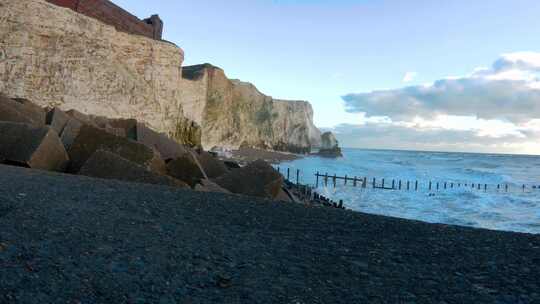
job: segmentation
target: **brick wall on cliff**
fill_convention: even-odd
[[[133,34],[141,35],[158,40],[162,38],[163,23],[156,14],[146,20],[141,20],[110,1],[106,0],[46,0],[49,2],[56,5],[68,8],[80,13],[96,19],[109,25],[114,26],[117,30]]]

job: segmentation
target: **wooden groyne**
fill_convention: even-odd
[[[300,170],[297,169],[293,174],[296,174],[296,180],[294,181],[291,180],[291,171],[289,167],[285,172],[281,172],[280,167],[277,167],[278,173],[279,172],[284,176],[285,182],[286,187],[288,191],[293,193],[296,198],[301,201],[309,204],[342,209],[345,209],[343,200],[340,200],[337,202],[317,192],[315,188],[311,185],[300,184]]]
[[[467,189],[486,192],[489,190],[495,190],[498,192],[508,192],[518,190],[522,192],[540,191],[540,185],[530,185],[522,184],[519,186],[507,184],[490,184],[484,183],[447,181],[443,182],[430,180],[426,182],[421,182],[418,180],[411,180],[376,178],[360,177],[354,176],[354,177],[330,175],[328,173],[322,174],[318,172],[315,175],[315,189],[322,185],[328,188],[329,182],[332,187],[337,187],[338,183],[342,181],[344,186],[350,185],[354,187],[369,188],[383,190],[394,190],[417,191],[425,190],[430,191],[436,191],[456,189]]]
[[[315,190],[320,187],[331,187],[336,188],[339,186],[344,186],[357,187],[363,189],[383,190],[394,191],[427,191],[431,192],[436,191],[467,190],[474,191],[487,192],[492,191],[498,193],[540,193],[540,182],[538,185],[528,184],[513,184],[505,183],[493,184],[477,182],[458,181],[422,180],[415,179],[411,180],[396,178],[390,179],[386,178],[349,176],[347,175],[341,176],[334,174],[316,172],[314,175],[315,180],[312,186]],[[301,185],[301,172],[299,169],[283,168],[277,167],[278,171],[283,174],[287,181]]]

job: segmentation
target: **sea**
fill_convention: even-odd
[[[331,159],[312,156],[279,164],[280,171],[285,175],[289,168],[291,182],[296,182],[296,172],[299,171],[299,183],[315,186],[319,193],[336,201],[343,200],[346,208],[361,212],[429,222],[536,234],[540,234],[540,156],[406,151],[353,149],[343,149],[343,158]],[[364,189],[358,181],[355,188],[353,181],[336,180],[335,188],[333,178],[328,178],[325,186],[324,177],[320,177],[317,186],[316,172],[323,175],[356,177],[360,179],[367,178],[367,183]],[[395,190],[381,189],[383,177],[385,181],[385,188],[392,188],[393,179]],[[417,192],[414,187],[417,180],[419,185]],[[375,177],[377,189],[372,188]],[[409,191],[405,186],[409,180]],[[399,190],[399,180],[403,188]],[[429,187],[430,181],[432,185],[431,191]]]

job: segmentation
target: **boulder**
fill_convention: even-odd
[[[130,161],[140,165],[155,173],[162,174],[166,172],[165,164],[162,160],[158,152],[142,144],[135,142],[123,137],[115,136],[101,129],[88,125],[83,124],[78,130],[73,142],[68,150],[71,161],[69,171],[73,173],[77,173],[88,159],[98,150],[105,150],[116,154]]]
[[[210,180],[206,179],[201,179],[199,183],[195,185],[195,190],[199,192],[208,192],[225,193],[230,194],[231,192],[223,188]]]
[[[270,198],[274,199],[280,192],[283,181],[283,177],[271,166],[263,160],[257,160],[242,168],[230,171],[214,180],[215,183],[224,188],[234,193],[262,197]]]
[[[25,99],[11,99],[4,95],[0,93],[0,121],[5,121],[23,123],[29,124],[37,126],[44,126],[46,119],[46,115],[45,110],[38,106]]]
[[[193,155],[189,153],[185,153],[185,154],[172,160],[167,163],[167,174],[177,179],[181,180],[189,185],[193,188],[199,183],[200,183],[202,179],[207,179],[203,171]]]
[[[116,154],[103,150],[98,150],[86,161],[80,170],[78,174],[87,176],[99,178],[120,180],[124,181],[163,185],[177,187],[189,187],[186,183],[183,182],[164,175],[155,174],[144,167],[128,160]]]
[[[70,117],[64,112],[58,108],[54,108],[48,111],[46,118],[46,124],[48,125],[60,135],[62,134],[62,132],[70,119]]]
[[[227,166],[220,160],[210,153],[205,151],[202,151],[196,155],[199,162],[202,167],[203,171],[206,173],[207,177],[211,179],[216,178],[228,172]]]
[[[47,126],[43,126],[39,127],[26,124],[10,122],[0,122],[0,158],[9,163],[36,169],[55,171],[63,171],[67,166],[69,159],[65,149],[56,132]]]
[[[147,146],[154,148],[159,151],[162,156],[165,160],[176,159],[174,158],[180,157],[187,153],[189,149],[170,138],[166,135],[161,133],[156,132],[152,130],[142,123],[138,123],[136,127],[136,131],[137,141]]]

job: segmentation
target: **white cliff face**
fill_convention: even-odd
[[[296,101],[274,100],[273,107],[273,123],[274,137],[277,142],[284,141],[285,145],[300,147],[317,147],[320,145],[321,133],[319,129],[313,124],[313,110],[311,104],[305,101]]]
[[[182,49],[170,43],[120,32],[113,27],[65,8],[61,8],[41,0],[1,0],[0,5],[0,91],[11,97],[26,98],[42,106],[57,106],[64,110],[75,109],[84,113],[115,118],[134,118],[147,124],[154,130],[165,133],[181,142],[193,144],[201,144],[207,149],[217,146],[236,148],[243,144],[260,147],[297,151],[307,151],[313,144],[317,145],[320,132],[312,123],[313,111],[307,102],[277,101],[259,92],[252,84],[229,80],[221,69],[206,65],[181,68],[184,57]]]
[[[309,152],[312,146],[317,146],[320,142],[320,131],[313,125],[313,111],[311,105],[304,101],[296,101],[276,100],[263,94],[251,83],[228,79],[222,69],[207,64],[203,65],[184,67],[184,81],[190,82],[190,87],[196,87],[195,92],[200,96],[191,96],[190,99],[197,100],[206,100],[203,108],[200,103],[197,113],[202,113],[193,119],[202,127],[202,143],[204,148],[209,149],[216,147],[237,148],[241,145],[302,153]]]
[[[183,61],[183,50],[171,44],[116,31],[113,27],[67,9],[61,8],[40,0],[2,0],[0,10],[0,47],[2,55],[0,62],[0,90],[10,96],[27,98],[42,106],[57,106],[64,110],[75,109],[86,113],[110,117],[120,117],[135,118],[145,122],[155,130],[173,135],[178,123],[184,119],[181,101],[181,65]]]

